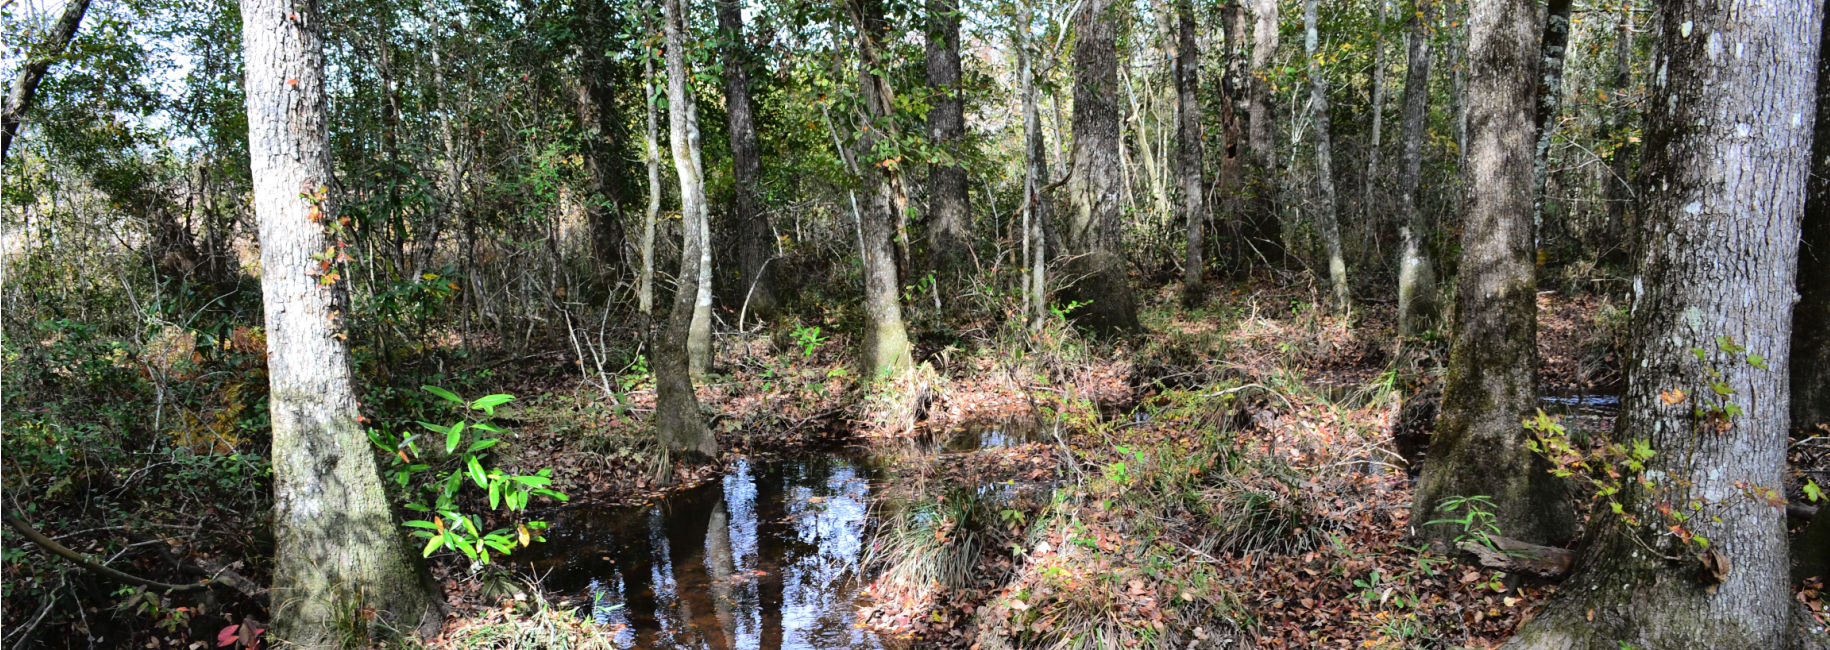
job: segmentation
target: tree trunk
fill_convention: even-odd
[[[1633,257],[1631,243],[1626,241],[1633,230],[1628,224],[1634,201],[1630,180],[1632,155],[1637,149],[1622,133],[1627,131],[1636,115],[1636,111],[1616,109],[1610,112],[1603,141],[1616,140],[1609,156],[1609,172],[1605,186],[1607,205],[1607,221],[1598,244],[1609,247],[1601,253],[1603,258],[1622,262]],[[1616,30],[1613,70],[1612,90],[1616,99],[1625,98],[1631,91],[1631,62],[1633,58],[1634,31],[1632,27],[1635,2],[1622,3]]]
[[[1441,503],[1453,497],[1490,496],[1502,534],[1534,543],[1561,543],[1576,531],[1562,481],[1547,473],[1544,459],[1529,450],[1522,422],[1537,406],[1536,301],[1530,201],[1533,103],[1538,56],[1535,0],[1488,0],[1472,5],[1470,28],[1470,74],[1467,100],[1470,123],[1469,178],[1454,333],[1440,416],[1415,495],[1411,520],[1421,536],[1446,540],[1462,532],[1449,524],[1427,525],[1446,516]]]
[[[1375,31],[1373,50],[1374,56],[1370,111],[1370,143],[1367,154],[1365,178],[1362,184],[1361,218],[1364,223],[1380,232],[1382,240],[1385,229],[1381,216],[1375,205],[1382,151],[1383,112],[1385,104],[1385,77],[1386,67],[1383,37],[1385,32],[1388,0],[1375,0],[1376,4],[1374,25]]]
[[[0,163],[3,163],[22,122],[24,113],[31,108],[34,101],[36,90],[50,66],[74,37],[89,5],[89,0],[69,0],[62,15],[52,29],[48,39],[38,52],[33,52],[11,84],[3,107],[0,107]]]
[[[885,165],[876,152],[876,145],[891,122],[893,101],[888,81],[877,73],[882,66],[877,47],[886,33],[881,0],[852,0],[849,4],[859,32],[859,82],[869,128],[858,136],[856,159],[867,186],[866,201],[860,218],[863,241],[861,253],[864,265],[866,326],[861,361],[865,378],[870,379],[896,374],[912,366],[911,348],[901,313],[896,256],[893,240],[896,234],[895,188],[897,171],[894,165]]]
[[[1021,2],[1020,21],[1016,29],[1025,142],[1024,231],[1027,270],[1028,301],[1026,308],[1031,329],[1040,329],[1048,315],[1046,286],[1049,244],[1045,229],[1053,216],[1053,202],[1042,193],[1048,182],[1048,166],[1038,104],[1029,31],[1031,12],[1027,2]]]
[[[1429,32],[1431,3],[1423,2],[1411,15],[1407,22],[1407,67],[1401,119],[1401,153],[1398,181],[1400,225],[1398,327],[1401,338],[1419,336],[1435,325],[1439,316],[1438,295],[1430,249],[1430,222],[1421,211],[1419,199],[1423,143],[1427,137],[1429,78],[1432,57]]]
[[[273,524],[275,543],[274,599],[277,637],[302,648],[337,646],[339,623],[351,608],[374,606],[390,624],[434,634],[442,622],[440,598],[411,553],[382,486],[370,444],[359,420],[348,347],[339,314],[346,312],[348,279],[340,277],[341,265],[321,263],[316,257],[346,245],[326,188],[332,181],[320,21],[315,1],[245,0],[242,4],[246,105],[255,212],[259,222],[262,291],[267,339],[274,488]]]
[[[1793,361],[1790,366],[1792,427],[1806,428],[1830,424],[1830,73],[1830,47],[1818,59],[1817,106],[1811,163],[1812,173],[1808,182],[1799,256],[1799,273],[1796,285],[1800,298],[1796,306],[1792,330]],[[1822,42],[1830,46],[1830,38]],[[1817,519],[1827,519],[1821,513]]]
[[[1319,209],[1318,222],[1326,253],[1334,306],[1341,314],[1350,310],[1350,298],[1339,227],[1336,188],[1332,174],[1332,137],[1328,98],[1328,81],[1321,65],[1316,0],[1305,0],[1304,9],[1305,33],[1305,50],[1307,54],[1311,93],[1310,109],[1314,118],[1314,126],[1317,138],[1315,152],[1316,173],[1322,204]]]
[[[625,258],[626,232],[622,219],[621,208],[628,194],[624,181],[629,171],[620,150],[620,143],[626,136],[625,121],[615,97],[623,81],[620,71],[603,53],[605,46],[617,31],[604,0],[584,0],[577,8],[582,14],[584,29],[579,38],[580,72],[576,89],[576,103],[580,129],[585,133],[581,144],[589,194],[585,202],[586,219],[591,232],[593,260],[597,267],[597,274],[606,286],[614,287],[629,269]]]
[[[1628,517],[1603,513],[1593,518],[1576,571],[1540,614],[1521,627],[1510,648],[1787,648],[1791,608],[1784,510],[1768,504],[1764,494],[1783,493],[1788,395],[1787,368],[1799,231],[1810,168],[1811,126],[1800,117],[1814,114],[1822,3],[1816,0],[1782,3],[1682,0],[1665,4],[1659,20],[1660,46],[1648,124],[1645,241],[1632,313],[1629,374],[1617,436],[1628,446],[1647,445],[1655,453],[1645,465],[1650,489],[1629,478],[1618,502]],[[1707,547],[1678,540],[1661,508],[1695,502],[1704,506],[1681,526],[1708,541]],[[1715,417],[1706,411],[1732,403],[1739,412]]]
[[[1202,249],[1206,216],[1203,136],[1199,98],[1199,57],[1192,3],[1188,0],[1176,0],[1176,39],[1177,49],[1174,62],[1174,74],[1177,93],[1176,108],[1179,145],[1177,167],[1187,239],[1184,266],[1184,301],[1189,304],[1197,304],[1203,292],[1204,257]]]
[[[1247,88],[1249,73],[1243,69],[1244,53],[1243,43],[1246,37],[1245,14],[1241,11],[1240,0],[1229,0],[1220,7],[1222,36],[1222,76],[1220,84],[1222,151],[1220,158],[1216,208],[1224,217],[1229,229],[1226,245],[1229,249],[1228,262],[1236,272],[1249,269],[1249,259],[1255,256],[1245,236],[1251,226],[1248,216],[1241,209],[1241,196],[1244,185],[1243,155],[1246,148],[1241,141],[1243,135],[1240,117],[1250,108],[1243,89]]]
[[[662,190],[658,142],[658,114],[653,57],[644,52],[644,83],[643,90],[646,100],[644,145],[648,201],[644,219],[640,250],[641,264],[638,281],[638,308],[645,317],[653,317],[653,280],[655,264],[655,229],[662,205]],[[652,34],[652,25],[649,20],[653,13],[644,7],[644,31]]]
[[[1252,33],[1251,76],[1248,92],[1248,143],[1256,180],[1254,189],[1255,201],[1249,215],[1245,236],[1247,245],[1271,265],[1282,266],[1286,260],[1276,202],[1280,191],[1276,149],[1276,121],[1273,89],[1268,77],[1272,75],[1279,41],[1279,8],[1277,0],[1256,0],[1253,10],[1255,19]]]
[[[1126,12],[1116,9],[1112,0],[1087,0],[1074,16],[1076,40],[1074,47],[1075,83],[1072,124],[1073,146],[1070,188],[1073,205],[1063,242],[1071,259],[1065,270],[1069,277],[1061,298],[1081,305],[1071,312],[1077,323],[1095,332],[1112,333],[1139,329],[1136,308],[1124,260],[1119,220],[1123,209],[1120,116],[1117,100],[1118,79],[1117,32]]]
[[[775,237],[760,199],[761,185],[760,154],[748,72],[749,50],[738,0],[718,0],[718,21],[725,45],[722,54],[724,61],[727,123],[733,162],[734,201],[732,215],[737,227],[737,245],[742,284],[741,301],[745,310],[764,318],[775,312],[777,304],[769,265],[774,252]]]
[[[957,280],[969,263],[970,243],[967,238],[968,195],[966,171],[956,163],[964,133],[963,100],[961,87],[960,36],[961,13],[958,0],[928,0],[927,11],[926,78],[933,100],[927,116],[929,141],[941,152],[941,158],[930,165],[928,188],[929,219],[927,226],[931,267],[938,278]]]
[[[1556,131],[1556,119],[1561,107],[1563,69],[1570,29],[1571,0],[1548,0],[1541,42],[1541,58],[1538,78],[1537,109],[1534,121],[1537,137],[1533,161],[1533,184],[1532,189],[1534,237],[1535,246],[1541,249],[1549,246],[1544,219],[1545,193],[1548,177],[1549,150]]]
[[[690,370],[690,342],[699,295],[694,282],[701,276],[704,259],[704,226],[705,198],[702,172],[699,163],[695,100],[691,93],[685,50],[684,20],[680,0],[664,0],[665,54],[671,151],[681,192],[682,236],[680,263],[669,320],[653,352],[657,389],[656,417],[658,439],[668,451],[686,456],[713,457],[716,453],[716,440],[702,418]],[[661,469],[663,480],[670,478],[665,461]]]

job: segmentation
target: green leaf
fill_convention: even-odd
[[[473,428],[493,433],[504,433],[505,430],[492,424],[485,422],[480,422],[469,425]]]
[[[464,400],[455,394],[445,389],[433,386],[424,385],[420,387],[426,391],[457,404],[461,406],[465,404]]]
[[[1807,482],[1803,489],[1804,493],[1808,497],[1810,501],[1815,502],[1822,500],[1824,497],[1824,491],[1813,480]]]
[[[465,426],[464,422],[458,422],[451,427],[447,434],[447,453],[454,452],[461,439],[461,436]]]
[[[444,542],[444,535],[437,535],[432,538],[422,551],[422,557],[428,557],[436,551]]]
[[[536,488],[545,487],[551,484],[552,480],[550,478],[542,476],[514,476],[510,478],[520,484],[530,487]]]
[[[470,408],[474,410],[482,410],[493,416],[495,407],[513,400],[514,396],[505,394],[493,394],[478,399],[470,404]]]
[[[449,427],[438,425],[423,421],[416,422],[425,428],[440,434],[448,434],[450,430]]]
[[[466,449],[466,453],[473,453],[491,448],[499,443],[499,439],[485,439],[472,442]],[[472,425],[480,429],[482,425]]]
[[[438,526],[431,521],[421,520],[409,520],[402,524],[408,527],[438,530]]]
[[[487,478],[476,457],[472,456],[467,458],[467,467],[470,473],[472,480],[477,484],[479,488],[486,488],[488,484]]]
[[[498,508],[500,500],[502,481],[498,479],[490,481],[488,488],[488,492],[490,507],[493,510]]]

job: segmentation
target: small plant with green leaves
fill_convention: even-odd
[[[535,496],[566,501],[567,496],[551,488],[551,468],[542,469],[532,475],[512,474],[488,465],[489,451],[499,445],[505,430],[489,422],[498,407],[515,398],[499,393],[468,401],[442,387],[422,386],[424,390],[456,406],[463,416],[449,426],[421,421],[417,424],[434,436],[417,433],[396,434],[370,429],[370,439],[392,457],[387,473],[407,494],[406,508],[432,517],[404,522],[414,536],[427,540],[422,553],[427,557],[440,550],[455,550],[471,561],[473,569],[490,564],[491,554],[506,555],[535,541],[546,541],[539,534],[549,526],[544,521],[519,519]],[[482,516],[462,511],[466,483],[486,493],[489,510],[504,510],[516,519],[512,526],[485,531]]]
[[[1498,550],[1492,538],[1501,534],[1497,522],[1497,518],[1491,509],[1493,505],[1490,497],[1483,495],[1450,497],[1442,501],[1441,510],[1445,513],[1461,512],[1460,517],[1451,517],[1429,521],[1426,525],[1452,524],[1459,527],[1461,531],[1456,537],[1457,543],[1472,540],[1490,549]]]
[[[815,349],[829,338],[822,335],[822,329],[818,326],[802,326],[793,330],[790,335],[791,339],[802,349],[803,357],[811,357]]]

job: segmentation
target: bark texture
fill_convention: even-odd
[[[347,304],[347,282],[313,257],[342,244],[331,232],[337,222],[326,188],[332,182],[321,28],[316,3],[285,0],[247,0],[241,3],[253,205],[259,224],[262,291],[267,339],[274,488],[273,524],[276,563],[274,577],[275,632],[279,639],[304,648],[336,647],[339,641],[338,619],[356,607],[375,607],[388,625],[431,633],[442,623],[440,598],[423,573],[387,500],[367,437],[359,422],[349,352],[339,319]]]
[[[1247,244],[1271,265],[1282,265],[1286,260],[1281,225],[1275,202],[1279,192],[1277,163],[1275,146],[1276,130],[1273,102],[1273,90],[1269,80],[1279,44],[1279,8],[1277,0],[1253,0],[1254,24],[1252,32],[1251,79],[1249,83],[1247,116],[1248,142],[1256,182],[1253,189],[1256,198],[1244,234]]]
[[[1051,247],[1047,235],[1047,225],[1052,221],[1053,203],[1043,192],[1049,176],[1047,156],[1037,99],[1032,47],[1029,35],[1030,11],[1026,2],[1021,9],[1021,19],[1017,34],[1017,44],[1025,141],[1024,232],[1024,248],[1028,294],[1027,309],[1032,330],[1041,328],[1047,316],[1047,269]]]
[[[1407,21],[1407,66],[1401,113],[1401,149],[1397,182],[1399,217],[1402,221],[1399,228],[1398,327],[1401,337],[1419,336],[1435,325],[1440,315],[1439,301],[1433,261],[1430,251],[1431,222],[1420,208],[1422,148],[1427,135],[1429,81],[1432,58],[1430,41],[1431,9],[1433,4],[1427,1],[1420,2]]]
[[[759,142],[753,107],[748,67],[750,55],[738,0],[718,0],[718,21],[723,43],[722,56],[724,61],[727,127],[733,162],[734,199],[731,215],[737,229],[738,261],[741,273],[741,298],[746,310],[765,318],[774,313],[777,304],[770,266],[775,238],[761,199],[761,172]]]
[[[1651,490],[1631,480],[1621,502],[1638,523],[1612,515],[1595,517],[1573,576],[1508,645],[1514,648],[1786,648],[1791,610],[1784,512],[1749,491],[1784,489],[1788,385],[1782,369],[1788,363],[1799,228],[1807,182],[1822,3],[1815,0],[1777,3],[1686,0],[1665,4],[1657,26],[1660,43],[1648,123],[1645,246],[1635,284],[1628,382],[1617,435],[1629,444],[1646,442],[1657,454],[1646,464]],[[1702,501],[1709,516],[1695,516],[1683,525],[1706,538],[1727,574],[1708,576],[1698,558],[1705,550],[1676,540],[1659,506]],[[1710,382],[1722,381],[1741,412],[1722,421],[1696,413],[1721,406]],[[1729,337],[1747,352],[1723,351],[1719,337]],[[1763,355],[1770,371],[1745,361],[1747,353]],[[1676,404],[1660,394],[1676,389],[1690,394]]]
[[[1549,0],[1546,9],[1540,51],[1540,68],[1538,76],[1537,111],[1534,122],[1537,135],[1533,161],[1533,212],[1535,239],[1539,248],[1546,246],[1546,225],[1544,221],[1545,194],[1549,172],[1549,152],[1557,127],[1556,121],[1561,107],[1563,70],[1570,29],[1571,0]]]
[[[1535,276],[1531,200],[1534,102],[1538,56],[1537,14],[1534,0],[1488,0],[1471,5],[1467,108],[1469,115],[1468,187],[1454,333],[1440,416],[1416,491],[1411,520],[1421,536],[1449,540],[1462,531],[1450,524],[1425,525],[1443,517],[1442,501],[1455,497],[1490,496],[1502,534],[1534,543],[1562,543],[1575,533],[1575,522],[1562,481],[1548,474],[1544,460],[1527,448],[1528,438],[1521,422],[1536,409],[1537,377]]]
[[[932,97],[932,104],[927,116],[928,139],[945,156],[931,165],[927,193],[929,212],[927,231],[931,269],[940,278],[957,279],[969,264],[970,244],[967,238],[968,202],[969,195],[965,170],[953,162],[964,135],[963,97],[961,88],[960,35],[961,13],[958,0],[927,0],[926,80]]]
[[[856,157],[866,186],[866,202],[861,208],[862,254],[865,273],[865,297],[866,327],[860,363],[867,379],[896,374],[912,366],[911,347],[902,317],[894,240],[897,233],[896,204],[897,169],[892,165],[883,165],[874,151],[884,129],[889,128],[893,100],[888,81],[874,72],[882,68],[878,48],[886,32],[881,0],[851,0],[849,7],[859,31],[859,80],[868,127],[858,137]]]
[[[1305,44],[1311,93],[1309,110],[1313,113],[1314,128],[1317,136],[1314,155],[1317,181],[1321,204],[1318,209],[1317,224],[1322,236],[1335,309],[1345,313],[1350,307],[1349,289],[1340,233],[1337,193],[1333,177],[1332,160],[1332,134],[1328,97],[1328,80],[1320,63],[1317,0],[1306,0],[1304,6]]]
[[[1199,97],[1199,56],[1194,11],[1190,0],[1176,0],[1176,53],[1174,63],[1178,149],[1176,172],[1182,201],[1181,205],[1187,238],[1184,265],[1184,300],[1191,304],[1198,301],[1203,292],[1204,258],[1203,251],[1204,229],[1206,218],[1203,132]]]
[[[1094,332],[1114,333],[1138,330],[1136,307],[1123,255],[1120,218],[1124,207],[1121,127],[1118,100],[1118,70],[1117,31],[1125,15],[1112,0],[1089,0],[1081,4],[1073,20],[1076,41],[1074,46],[1075,80],[1072,127],[1074,141],[1069,184],[1072,203],[1063,242],[1070,260],[1065,268],[1067,284],[1060,294],[1064,300],[1083,304],[1071,313],[1077,324]]]
[[[639,249],[640,265],[637,290],[638,294],[638,308],[645,318],[653,316],[653,280],[655,264],[655,229],[662,205],[662,191],[658,138],[658,110],[655,86],[656,76],[652,57],[644,57],[644,94],[646,98],[644,146],[648,201],[644,218],[642,236]],[[652,33],[652,12],[645,11],[644,26]]]
[[[690,340],[700,295],[694,283],[707,260],[704,229],[705,195],[699,154],[696,109],[688,78],[681,0],[664,0],[667,84],[671,152],[680,186],[683,231],[679,270],[669,320],[653,353],[657,386],[656,421],[659,440],[672,454],[714,456],[717,442],[702,418],[690,370]]]
[[[1830,424],[1830,100],[1830,48],[1819,55],[1814,137],[1811,162],[1812,172],[1808,183],[1799,254],[1799,272],[1796,285],[1799,296],[1792,327],[1793,362],[1790,366],[1792,426],[1807,428]]]
[[[1386,69],[1384,39],[1387,10],[1387,0],[1376,0],[1374,27],[1376,31],[1373,46],[1374,58],[1370,108],[1370,143],[1366,158],[1366,173],[1362,183],[1361,218],[1366,224],[1381,224],[1380,211],[1375,204],[1382,156],[1382,140],[1386,85]]]
[[[24,113],[32,106],[37,88],[51,65],[74,37],[91,0],[70,0],[58,21],[53,27],[46,42],[32,54],[9,87],[4,106],[0,108],[0,163],[3,163],[12,143],[22,123]]]
[[[592,255],[600,279],[612,287],[625,278],[629,267],[625,254],[627,235],[622,219],[622,208],[630,192],[624,179],[631,175],[619,149],[628,135],[616,94],[626,82],[621,68],[604,55],[606,41],[616,36],[618,26],[605,0],[582,0],[577,6],[582,27],[578,48],[581,64],[575,92],[580,128],[585,132],[581,143],[589,195],[584,204],[592,239]]]

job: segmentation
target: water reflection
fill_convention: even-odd
[[[516,555],[532,564],[549,590],[592,603],[589,613],[601,623],[622,625],[612,640],[619,647],[745,649],[808,648],[880,648],[877,637],[852,626],[858,582],[854,574],[864,547],[871,489],[868,467],[851,458],[818,455],[758,465],[738,459],[723,478],[642,507],[568,509],[554,517],[548,540]]]

